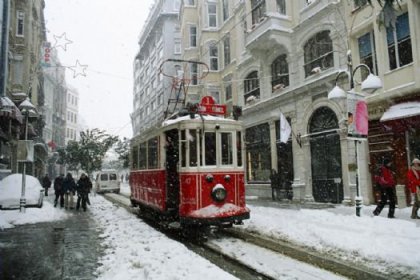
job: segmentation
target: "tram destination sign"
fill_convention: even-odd
[[[222,104],[215,104],[215,99],[211,96],[204,96],[199,104],[197,112],[201,114],[218,115],[225,115],[226,113],[226,105]]]

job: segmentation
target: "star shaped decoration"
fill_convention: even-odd
[[[73,78],[75,78],[80,75],[81,76],[86,76],[86,75],[85,71],[88,66],[89,65],[81,65],[79,61],[77,60],[75,65],[73,66],[68,67],[72,72],[73,70]]]
[[[57,48],[62,48],[65,52],[67,48],[67,45],[72,43],[74,42],[70,40],[66,37],[66,33],[64,32],[61,36],[53,35],[54,37],[55,42],[54,47]]]

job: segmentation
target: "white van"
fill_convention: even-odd
[[[116,171],[110,170],[112,171],[100,171],[96,176],[95,189],[96,193],[101,193],[110,192],[119,193],[120,191],[120,187],[121,183],[119,179],[118,173]]]

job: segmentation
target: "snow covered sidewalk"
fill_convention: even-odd
[[[420,220],[410,220],[411,208],[396,209],[396,219],[387,219],[386,214],[389,209],[384,209],[382,216],[375,217],[371,214],[375,206],[363,206],[361,218],[356,216],[354,207],[338,206],[334,208],[320,209],[291,209],[257,206],[251,206],[252,201],[247,205],[251,210],[251,219],[246,221],[243,227],[248,231],[267,236],[271,238],[284,240],[314,249],[321,253],[328,254],[340,259],[363,264],[391,276],[395,274],[406,275],[411,279],[420,279],[420,224]]]

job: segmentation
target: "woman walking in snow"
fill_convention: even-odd
[[[373,213],[376,216],[378,216],[384,207],[389,199],[389,207],[388,218],[395,218],[394,214],[396,201],[395,196],[395,187],[396,183],[395,182],[394,175],[390,168],[392,163],[389,159],[384,159],[383,164],[380,169],[380,174],[376,180],[380,187],[381,195],[381,199],[379,203]]]
[[[420,194],[420,161],[417,157],[412,161],[412,165],[409,169],[407,173],[407,185],[410,191],[411,195],[411,200],[413,205],[411,217],[413,219],[420,219],[420,218],[417,213],[420,206],[420,202],[419,198]]]

